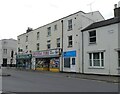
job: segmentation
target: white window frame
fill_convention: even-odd
[[[26,36],[26,42],[28,42],[28,36]]]
[[[47,49],[50,49],[51,47],[51,40],[48,40],[47,43]]]
[[[72,30],[73,26],[72,28],[72,19],[71,19],[69,20],[68,21],[68,31]]]
[[[56,39],[57,43],[55,44],[57,44],[57,48],[61,47],[60,46],[60,38],[58,38]],[[59,45],[59,46],[58,47],[58,45]]]
[[[73,38],[71,34],[69,37],[68,35],[68,47],[72,47],[73,45]],[[70,37],[72,37],[72,40],[70,40]],[[72,43],[72,44],[71,45],[71,43]]]
[[[58,24],[54,25],[54,31],[58,30],[57,29],[57,25]]]
[[[39,40],[39,36],[40,32],[37,32],[37,40]]]
[[[41,50],[40,49],[40,44],[38,42],[36,45],[37,51]]]
[[[89,67],[96,68],[104,68],[104,52],[94,52],[90,53],[89,54]],[[94,54],[95,54],[98,53],[99,55],[99,59],[94,59]],[[99,61],[100,66],[95,66],[95,61]],[[91,53],[91,58],[90,60],[90,55]],[[102,59],[102,55],[103,53],[103,57]],[[103,62],[103,66],[102,64]]]
[[[7,54],[7,49],[3,49],[3,53],[6,54]]]
[[[51,27],[48,27],[47,30],[47,36],[51,36]]]
[[[91,30],[93,31],[89,31],[89,40],[89,44],[96,44],[96,30]],[[90,34],[91,32],[95,32],[95,36],[90,36]],[[95,38],[95,42],[91,42],[90,40],[93,38]]]

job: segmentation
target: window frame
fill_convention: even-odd
[[[96,30],[93,30],[88,32],[89,33],[89,44],[96,44]],[[95,32],[95,35],[92,35],[91,37],[90,33],[93,33],[91,32]],[[93,42],[90,40],[94,39],[95,37],[95,41]]]
[[[58,49],[60,46],[60,38],[57,38],[56,41],[57,43],[56,44]]]
[[[26,42],[28,42],[28,34],[26,37]]]
[[[37,32],[37,40],[39,40],[40,36],[39,37],[40,33],[41,32]]]
[[[51,36],[51,27],[48,27],[47,30],[47,35],[48,37]]]
[[[71,19],[69,20],[68,21],[68,31],[72,30],[73,29],[73,25],[71,24],[73,24],[73,20]]]
[[[55,24],[54,27],[54,31],[58,30],[57,29],[57,24]]]
[[[7,54],[7,49],[3,49],[3,54]]]
[[[47,43],[47,49],[50,49],[51,47],[51,40],[48,40]]]
[[[37,42],[36,47],[37,49],[35,50],[39,51],[40,49],[40,44],[38,43]]]
[[[68,47],[72,47],[73,45],[73,38],[71,34],[69,37],[68,35]],[[71,41],[70,39],[71,36]]]
[[[104,52],[93,52],[89,53],[89,67],[96,68],[104,68]],[[98,54],[98,58],[96,58],[97,56]],[[98,63],[100,65],[95,64]],[[94,55],[97,54],[96,56]]]

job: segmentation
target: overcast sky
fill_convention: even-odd
[[[23,33],[25,33],[28,27],[35,29],[41,26],[56,20],[69,15],[76,12],[81,11],[85,12],[86,13],[93,11],[100,11],[102,15],[103,15],[105,19],[109,19],[109,18],[113,17],[114,13],[113,8],[114,10],[114,4],[117,4],[119,0],[0,0],[0,39],[7,39],[12,38],[17,39],[17,36]],[[91,7],[90,5],[91,3]]]

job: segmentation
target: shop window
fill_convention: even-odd
[[[59,68],[59,59],[51,59],[50,62],[50,68]]]
[[[89,34],[89,44],[93,44],[96,43],[96,30],[92,31],[90,31]]]
[[[95,53],[89,53],[89,65],[92,67],[104,67],[104,53],[102,52],[97,52]]]
[[[68,36],[68,47],[72,47],[73,43],[72,42],[72,35],[70,36]]]
[[[60,47],[60,38],[57,38],[57,47]]]
[[[72,65],[75,65],[75,58],[72,58]]]
[[[70,58],[64,58],[64,67],[69,68],[70,68]]]
[[[71,19],[69,20],[68,21],[68,31],[72,30],[72,19]]]
[[[118,51],[118,67],[120,67],[120,51]]]

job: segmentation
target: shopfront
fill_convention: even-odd
[[[32,54],[18,54],[16,57],[16,67],[18,68],[31,69],[31,65],[32,65],[31,61],[32,57]]]
[[[58,49],[52,49],[50,50],[38,51],[32,52],[33,60],[34,60],[33,64],[32,64],[34,69],[37,70],[42,70],[55,72],[59,72],[60,64],[60,50]]]
[[[76,72],[76,51],[75,50],[73,51],[67,51],[63,53],[64,61],[64,71],[69,72]]]

